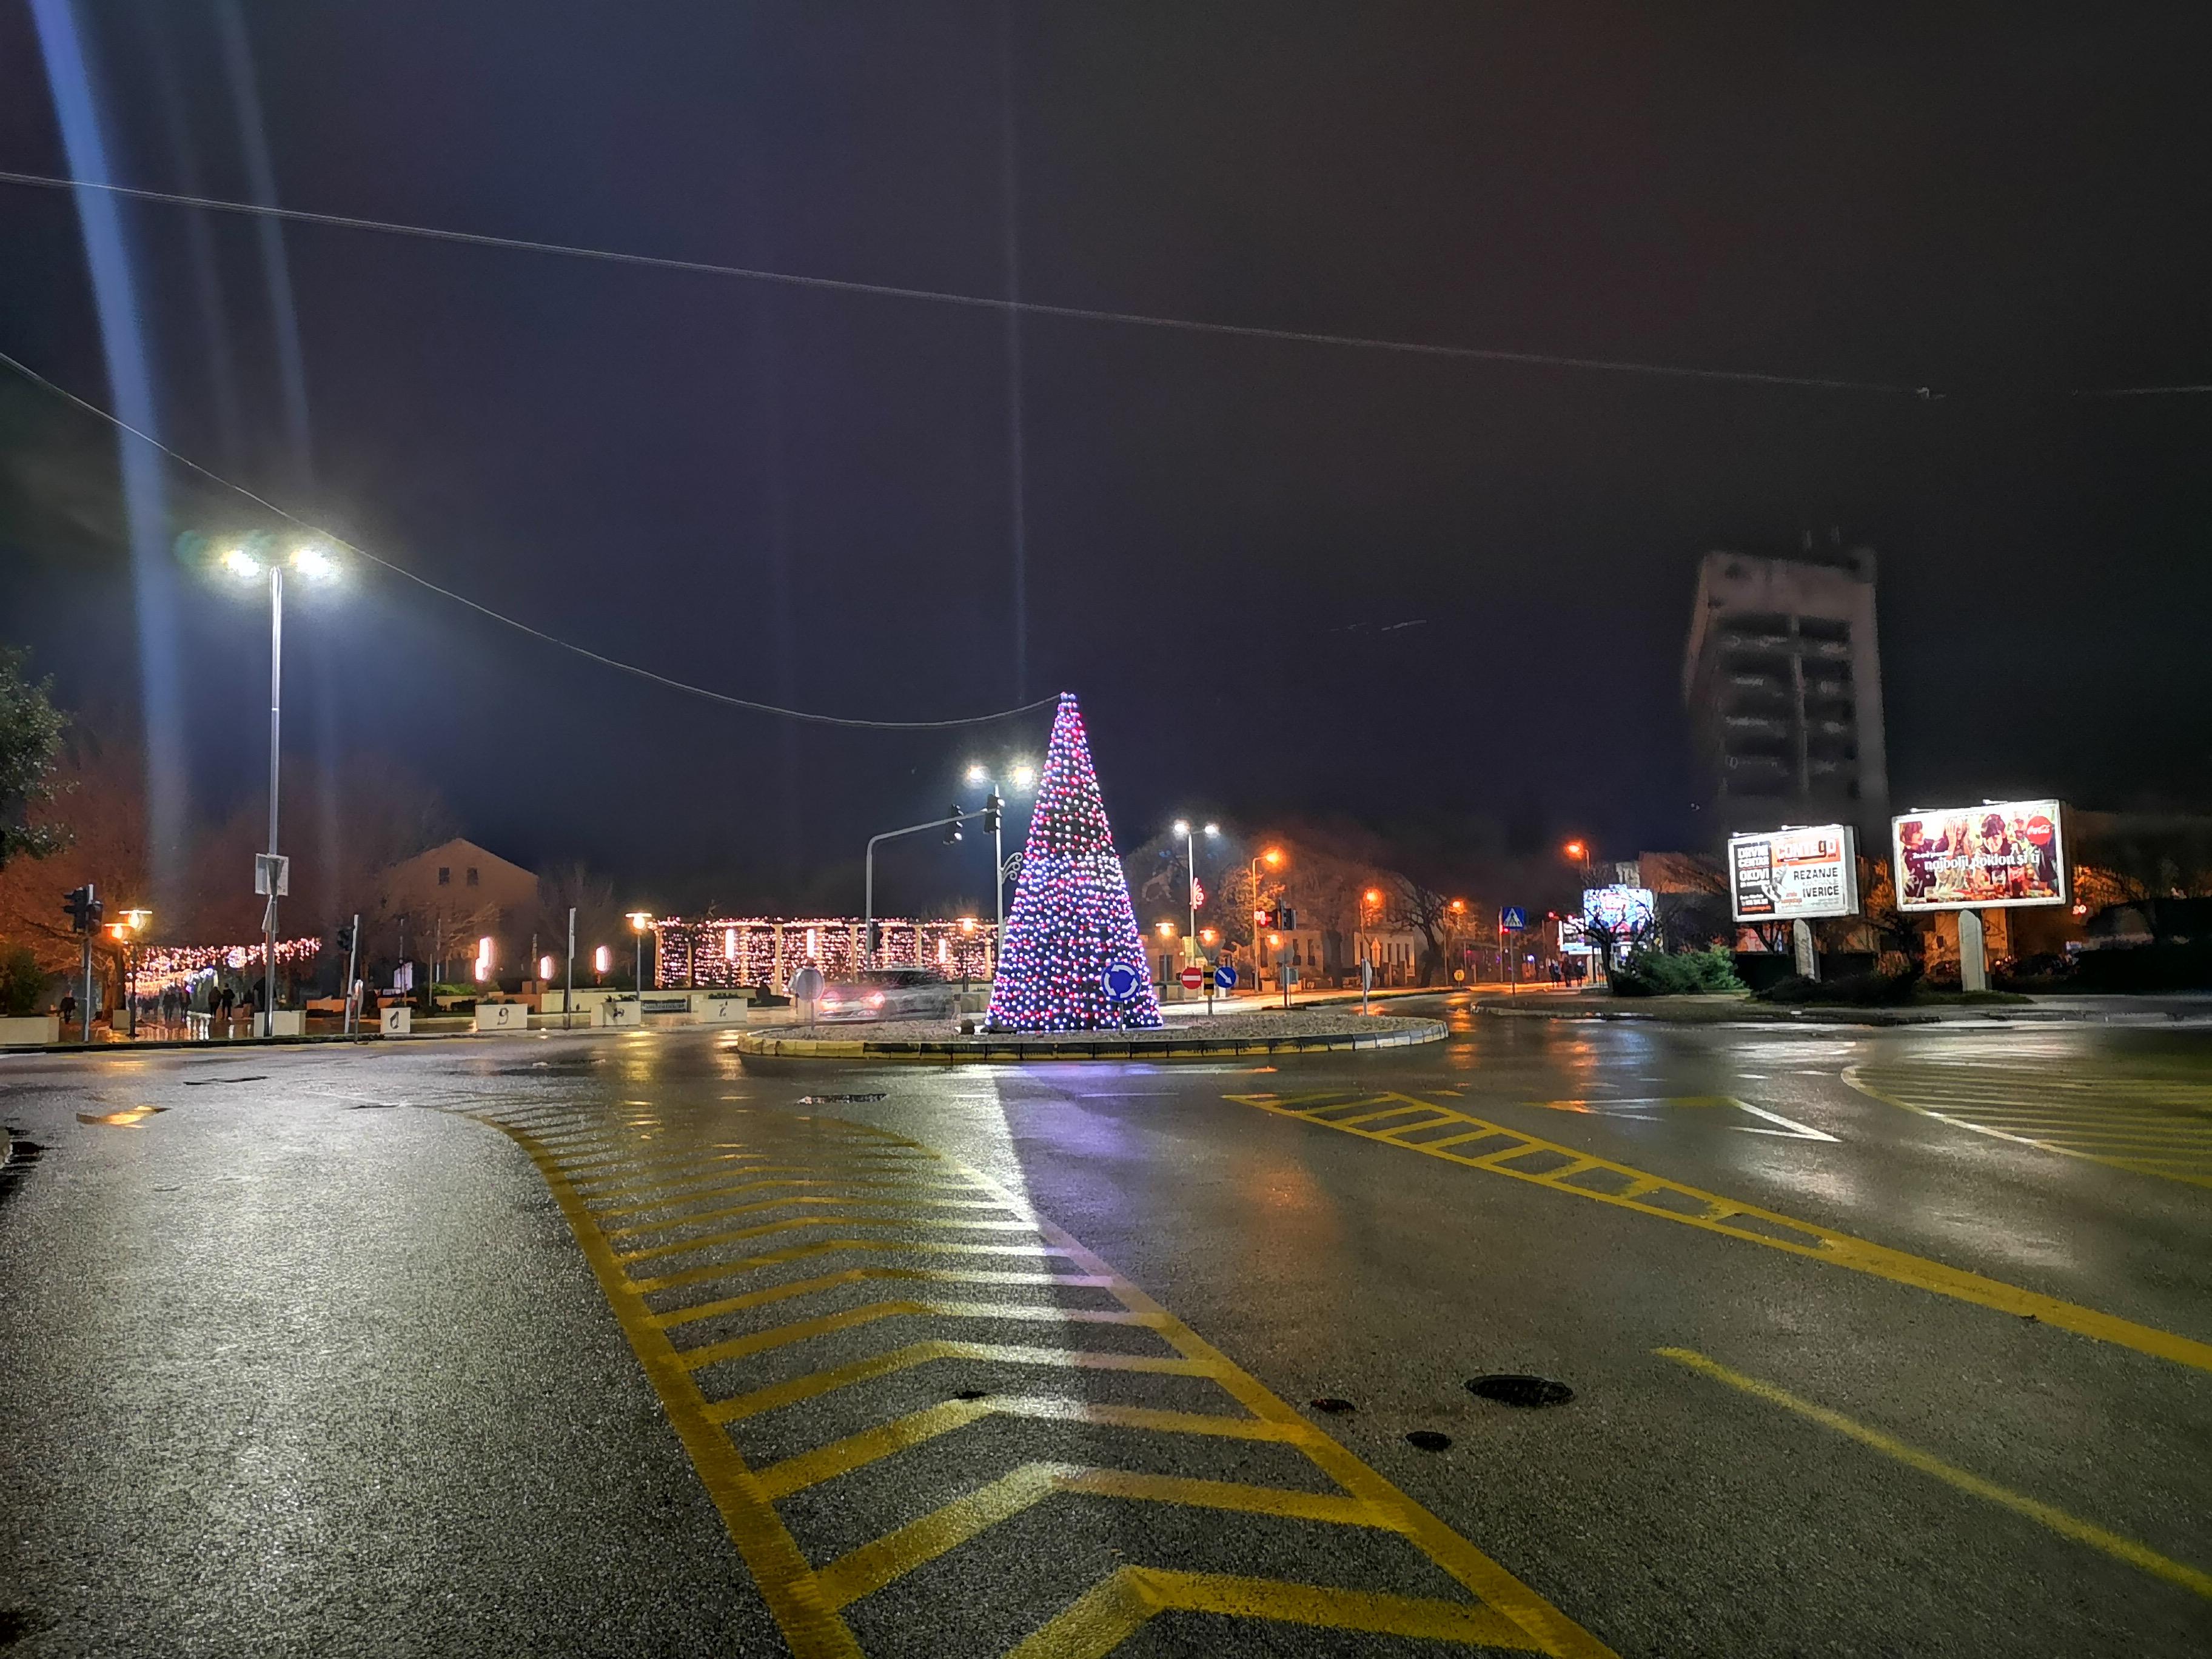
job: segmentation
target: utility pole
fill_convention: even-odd
[[[567,948],[564,984],[563,1031],[570,1030],[573,1012],[574,973],[576,908],[572,907],[568,909],[567,933]]]

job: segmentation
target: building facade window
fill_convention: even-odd
[[[437,872],[437,884],[441,886],[449,885],[451,881],[451,870],[449,866],[439,866]]]
[[[476,866],[466,867],[465,878],[465,885],[476,888],[479,884],[479,872]]]

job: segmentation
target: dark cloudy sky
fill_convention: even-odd
[[[1021,326],[1027,614],[1012,603],[1007,332],[1000,313],[308,228],[134,205],[124,210],[163,434],[179,448],[443,583],[582,643],[739,695],[901,720],[994,709],[1065,688],[1084,697],[1116,826],[1134,841],[1176,811],[1485,813],[1622,849],[1698,838],[1675,679],[1697,555],[1713,544],[1779,551],[1832,523],[1878,548],[1894,793],[1900,800],[2033,789],[2094,805],[2211,802],[2211,397],[2082,400],[2077,388],[2212,381],[2204,25],[2182,7],[1630,5],[549,3],[549,0],[112,0],[76,5],[117,180],[230,198],[254,192],[258,148],[285,206],[988,296],[1007,290],[1006,118],[1014,127],[1013,240],[1026,299],[1272,327],[1932,387],[1936,398],[1492,365],[1036,318]],[[375,746],[416,758],[484,842],[529,860],[579,853],[671,896],[851,854],[869,830],[939,808],[971,754],[1042,749],[1042,717],[986,738],[804,732],[629,683],[379,577],[296,612],[290,686],[303,764]],[[10,388],[3,629],[88,702],[134,684],[128,558],[98,536],[57,533],[42,489],[94,520],[111,441]],[[76,209],[64,194],[0,185],[0,349],[104,402],[109,395]],[[188,583],[177,602],[195,799],[228,806],[259,776],[262,617]],[[66,171],[31,0],[0,0],[0,169]],[[307,397],[306,453],[287,428],[288,331]],[[295,301],[290,331],[272,298],[272,248]]]

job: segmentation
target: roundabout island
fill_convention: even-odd
[[[1075,698],[1061,696],[1021,862],[1018,884],[994,968],[988,1012],[981,1021],[867,1021],[864,1030],[811,1023],[736,1036],[731,1045],[747,1064],[799,1060],[1013,1063],[1048,1060],[1199,1060],[1381,1049],[1441,1041],[1447,1027],[1435,1019],[1363,1016],[1344,1007],[1250,1008],[1176,1018],[1165,1018],[1156,994]]]
[[[1441,1041],[1448,1033],[1443,1022],[1428,1018],[1360,1015],[1343,1006],[1226,1012],[1149,1029],[962,1032],[956,1021],[885,1022],[859,1026],[799,1025],[743,1033],[731,1042],[744,1060],[809,1060],[896,1063],[1018,1063],[1050,1060],[1184,1061],[1309,1054],[1338,1054],[1406,1047]]]

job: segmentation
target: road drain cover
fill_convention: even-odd
[[[1449,1436],[1435,1431],[1418,1430],[1407,1433],[1405,1437],[1407,1443],[1419,1449],[1434,1452],[1448,1449],[1453,1443]]]
[[[1472,1379],[1466,1385],[1468,1390],[1480,1398],[1515,1407],[1540,1408],[1566,1403],[1574,1398],[1574,1390],[1565,1383],[1536,1376],[1515,1374],[1492,1374]]]
[[[811,1094],[799,1097],[798,1104],[822,1104],[868,1103],[884,1101],[887,1097],[884,1092],[862,1092],[859,1093]]]
[[[1356,1409],[1353,1402],[1341,1398],[1331,1396],[1323,1396],[1312,1399],[1310,1403],[1313,1408],[1326,1413],[1337,1414],[1351,1413]]]

